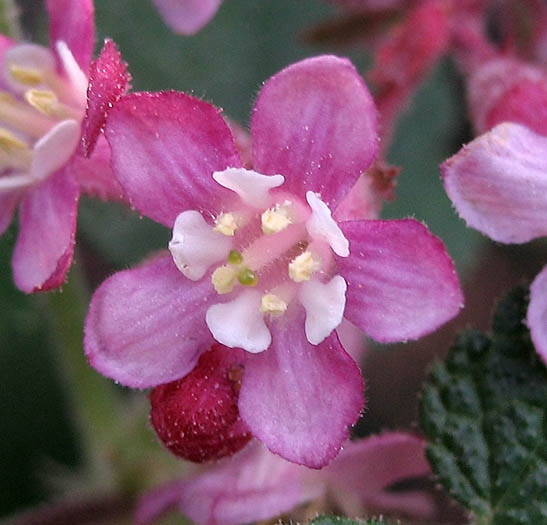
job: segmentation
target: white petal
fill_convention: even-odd
[[[214,338],[220,343],[232,348],[241,348],[252,353],[258,353],[267,349],[271,342],[271,335],[260,312],[261,294],[258,290],[243,290],[236,299],[230,302],[211,306],[206,313],[206,323]]]
[[[326,204],[312,191],[308,191],[306,194],[307,201],[312,211],[312,214],[306,223],[306,227],[309,234],[316,239],[321,239],[328,243],[336,254],[342,257],[347,257],[349,254],[349,243],[333,218],[330,210]]]
[[[214,180],[224,187],[236,192],[245,203],[256,208],[261,208],[269,205],[268,198],[268,194],[269,190],[280,186],[284,183],[284,177],[281,175],[263,175],[254,171],[241,168],[229,168],[221,172],[215,172],[213,175]]]
[[[214,231],[199,212],[192,210],[178,214],[173,229],[173,235],[169,245],[169,249],[178,268],[189,280],[197,281],[203,277],[211,265],[226,258],[231,248],[232,240],[226,236]]]
[[[34,145],[30,173],[35,179],[42,180],[62,167],[66,164],[73,154],[79,141],[81,132],[80,125],[77,121],[70,119],[60,122],[56,125]]]
[[[69,79],[73,89],[70,91],[77,96],[78,101],[84,108],[86,103],[87,95],[88,80],[86,75],[82,70],[67,45],[64,41],[56,41],[56,48],[65,71]]]
[[[301,287],[299,294],[299,298],[306,311],[305,329],[306,337],[310,343],[316,345],[322,342],[342,321],[345,308],[346,299],[345,295],[347,287],[345,280],[341,276],[336,275],[326,284],[316,281],[306,281]]]
[[[31,86],[17,81],[12,75],[10,69],[11,66],[16,66],[35,71],[39,73],[46,73],[53,72],[56,66],[54,54],[46,47],[34,44],[20,44],[12,47],[5,52],[3,62],[3,78],[5,83],[14,91],[18,93],[23,93],[31,87],[36,88],[45,84],[39,84]]]

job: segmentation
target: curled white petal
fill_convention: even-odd
[[[214,338],[220,343],[232,348],[241,348],[252,353],[258,353],[267,349],[271,342],[271,335],[260,311],[261,301],[261,293],[256,290],[243,290],[233,301],[211,306],[206,313],[206,323]]]
[[[58,123],[35,144],[33,150],[33,156],[30,169],[31,176],[38,180],[42,180],[55,172],[66,164],[73,154],[79,141],[81,132],[79,123],[75,120],[69,119]]]
[[[306,223],[306,227],[308,232],[312,238],[321,239],[328,243],[336,254],[342,257],[347,257],[349,254],[349,242],[333,218],[330,210],[326,204],[312,191],[308,191],[306,194],[307,201],[312,211],[312,214]]]
[[[87,95],[88,80],[85,73],[83,72],[66,43],[63,41],[56,41],[56,48],[63,66],[72,86],[72,92],[77,95],[78,102],[84,107],[86,103]]]
[[[345,308],[347,285],[345,281],[340,275],[336,275],[329,282],[324,284],[317,281],[308,281],[302,284],[299,294],[299,298],[306,311],[305,330],[307,340],[312,344],[316,345],[322,342],[342,321]]]
[[[213,173],[213,177],[215,181],[224,187],[237,193],[242,200],[247,204],[256,208],[264,207],[268,205],[268,194],[269,190],[280,186],[284,183],[284,177],[281,175],[263,175],[254,171],[241,168],[229,168],[223,171]]]
[[[228,254],[232,244],[231,239],[213,230],[200,213],[190,209],[178,215],[173,228],[173,235],[169,245],[169,249],[178,268],[188,279],[196,281],[203,277],[211,265],[225,259]]]

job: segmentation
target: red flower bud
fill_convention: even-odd
[[[202,355],[193,371],[182,379],[159,386],[153,389],[150,396],[151,406],[151,422],[159,437],[171,452],[180,457],[195,462],[203,462],[217,459],[234,454],[246,445],[251,438],[250,431],[240,417],[237,404],[239,390],[243,373],[243,351],[216,344]]]

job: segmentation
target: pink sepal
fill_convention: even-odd
[[[527,324],[530,330],[532,340],[538,353],[547,366],[547,265],[538,275],[533,282],[530,288],[530,301],[527,316]]]
[[[171,27],[175,32],[187,35],[191,35],[197,32],[212,19],[223,0],[153,0],[165,23]]]

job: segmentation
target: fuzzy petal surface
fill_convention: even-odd
[[[442,242],[422,224],[412,219],[405,220],[351,221],[340,223],[340,227],[350,242],[350,256],[346,258],[337,258],[338,272],[346,279],[347,285],[345,317],[375,339],[382,342],[392,342],[418,338],[434,330],[455,316],[463,305],[463,298],[453,263],[448,255]]]
[[[50,40],[52,50],[58,41],[65,41],[83,72],[87,74],[93,51],[95,37],[94,14],[94,9],[93,0],[47,0],[46,5],[50,23]]]
[[[170,255],[152,261],[142,266],[117,273],[105,281],[97,290],[92,299],[85,327],[84,348],[90,364],[102,374],[132,388],[147,388],[181,378],[192,370],[202,352],[208,349],[213,341],[205,322],[205,313],[210,302],[217,297],[207,278],[197,283],[187,279],[178,271]]]
[[[165,23],[171,27],[175,32],[187,35],[192,35],[198,31],[212,19],[223,0],[153,0]]]
[[[425,441],[411,434],[400,432],[390,432],[357,441],[348,442],[339,455],[325,471],[331,493],[345,513],[349,515],[360,515],[366,510],[402,514],[418,519],[434,519],[435,505],[432,496],[420,491],[387,491],[390,485],[409,478],[428,476],[431,470],[425,456]]]
[[[275,517],[319,496],[324,491],[321,483],[305,483],[304,479],[308,473],[305,468],[288,462],[269,452],[259,441],[254,441],[234,457],[219,463],[213,468],[183,482],[175,482],[147,495],[141,502],[137,509],[137,523],[148,523],[167,506],[177,504],[181,512],[200,525],[237,525]]]
[[[474,140],[441,165],[446,191],[460,215],[469,225],[497,241],[508,243],[522,243],[538,237],[547,235],[547,137],[540,135],[521,125],[514,123],[504,123]]]
[[[364,82],[354,67],[348,60],[332,56],[322,56],[304,60],[286,68],[265,83],[254,107],[251,124],[253,143],[254,169],[263,174],[283,174],[286,180],[284,189],[303,197],[307,191],[317,192],[332,210],[350,190],[361,174],[369,167],[378,149],[377,130],[377,112],[370,94]]]
[[[106,136],[112,150],[112,167],[115,175],[133,206],[143,214],[171,228],[177,216],[183,211],[191,209],[212,213],[218,212],[222,203],[232,198],[231,192],[215,182],[211,174],[229,167],[240,167],[240,161],[230,130],[217,109],[209,104],[182,93],[172,92],[155,93],[135,93],[122,97],[110,112],[105,131]]]
[[[82,124],[82,137],[80,145],[80,150],[85,156],[89,156],[93,150],[99,135],[103,130],[107,116],[114,103],[128,90],[131,77],[127,69],[127,64],[122,60],[121,55],[113,41],[107,39],[98,58],[92,62],[90,70],[89,83],[87,90],[87,103],[86,114]]]
[[[547,366],[547,265],[534,280],[530,288],[530,300],[527,317],[527,324],[530,330],[532,340],[538,353]]]
[[[12,259],[13,273],[16,286],[26,293],[49,290],[62,284],[71,263],[74,248],[79,187],[74,179],[65,168],[29,190],[22,199],[19,210],[19,221],[20,229]]]
[[[358,367],[341,346],[336,335],[332,334],[317,346],[308,343],[303,330],[304,316],[302,311],[284,325],[280,323],[271,323],[272,344],[264,353],[248,356],[239,401],[240,414],[254,435],[272,451],[290,461],[314,468],[321,468],[336,456],[348,435],[348,427],[356,422],[364,405],[363,390],[363,381]]]

